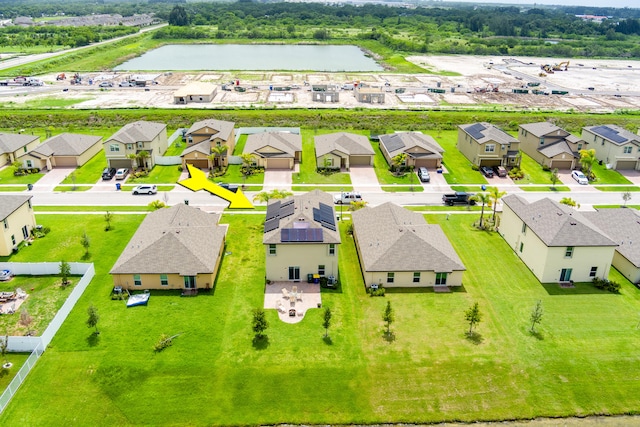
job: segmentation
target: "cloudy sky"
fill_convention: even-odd
[[[599,0],[454,0],[457,1],[480,3],[492,3],[515,4],[521,5],[522,4],[530,5],[534,4],[543,5],[573,5],[594,6],[627,7],[640,8],[640,0],[605,0],[607,1]]]

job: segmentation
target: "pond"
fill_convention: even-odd
[[[356,46],[350,45],[250,45],[228,44],[197,44],[195,45],[168,45],[155,49],[114,68],[119,71],[153,71],[242,70],[268,71],[273,70],[300,71],[340,72],[383,71],[382,67]]]

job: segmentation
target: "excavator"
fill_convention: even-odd
[[[485,87],[477,87],[475,88],[475,92],[481,93],[498,92],[499,92],[499,88],[498,85],[495,85],[491,83],[490,83]]]
[[[540,66],[542,67],[541,68],[545,73],[549,74],[553,74],[554,72],[554,71],[553,67],[549,64],[544,64]]]
[[[564,61],[554,65],[553,68],[554,71],[567,71],[569,66],[569,61]]]

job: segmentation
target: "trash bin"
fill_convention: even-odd
[[[481,187],[482,191],[485,191],[487,187],[486,186],[484,183]]]
[[[307,283],[313,283],[313,274],[307,274]]]
[[[185,205],[189,205],[189,200],[187,199],[185,199],[184,202]]]
[[[28,190],[29,191],[31,191],[33,188],[33,184],[29,184],[31,183],[27,184]]]
[[[115,186],[116,184],[116,189],[117,191],[121,190],[121,183],[116,183]]]

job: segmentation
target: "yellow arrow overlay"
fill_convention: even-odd
[[[253,205],[242,192],[240,188],[235,193],[216,184],[207,179],[205,173],[189,164],[187,166],[190,177],[177,183],[193,191],[205,190],[221,198],[230,202],[229,209],[254,209]]]

